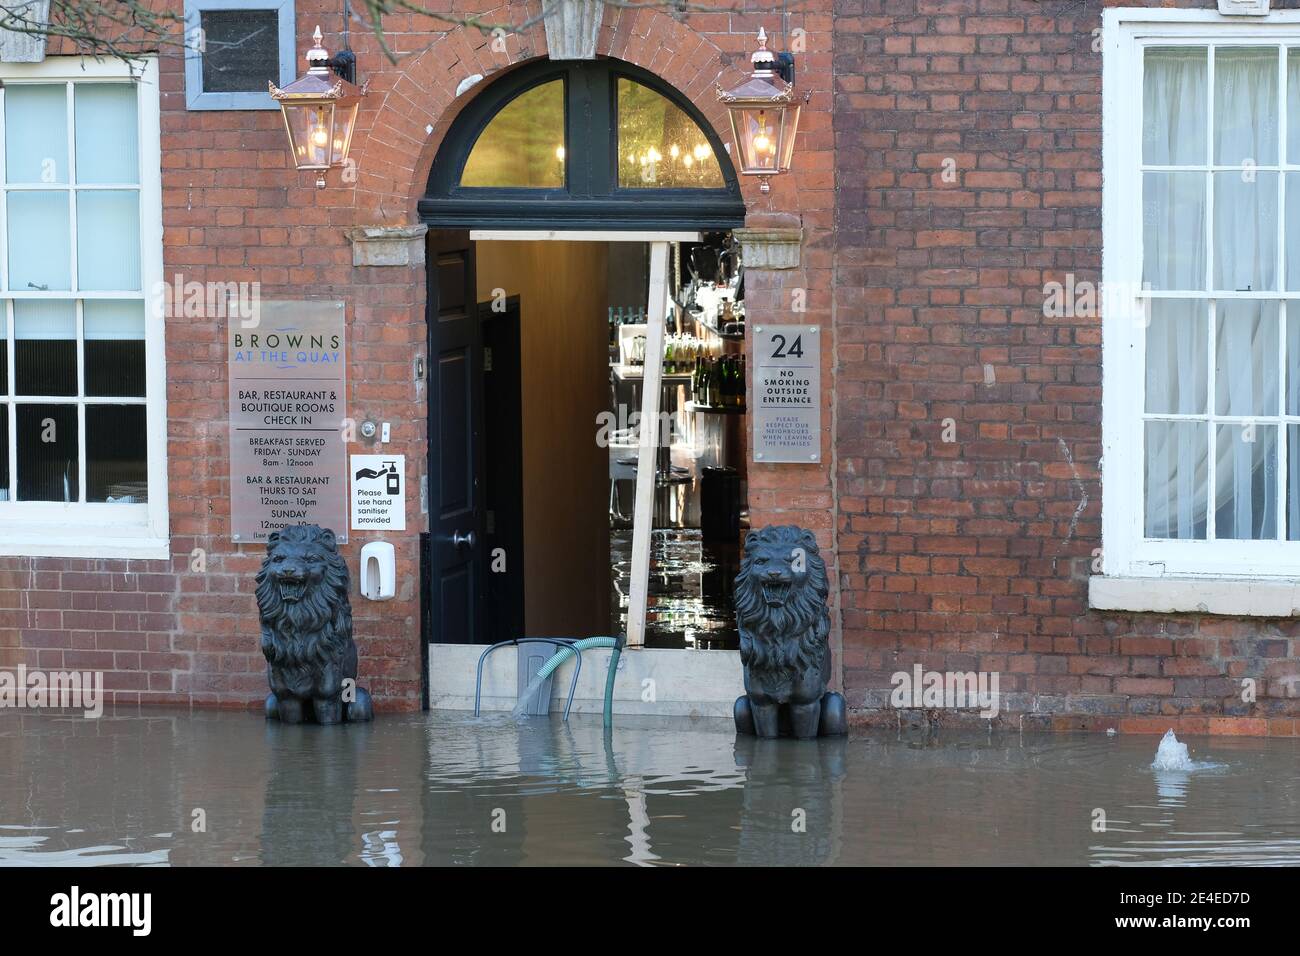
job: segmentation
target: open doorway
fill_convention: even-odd
[[[650,562],[644,642],[646,647],[736,649],[739,644],[732,611],[732,586],[738,570],[741,528],[747,524],[745,456],[745,396],[743,274],[735,245],[727,232],[708,232],[693,242],[675,242],[670,245],[667,273],[668,293],[656,441]],[[647,301],[652,272],[649,244],[617,243],[611,247],[609,277],[609,439],[611,602],[611,627],[617,632],[627,630],[632,585],[637,452],[647,426],[639,420],[648,315],[638,303]]]
[[[654,278],[649,240],[474,238],[467,232],[430,233],[430,432],[429,641],[436,643],[490,643],[522,636],[576,638],[624,632],[632,597],[634,526],[647,322]],[[745,511],[743,288],[738,259],[725,231],[670,244],[658,413],[648,440],[656,442],[644,646],[733,650],[738,644],[730,607]]]
[[[428,493],[429,530],[423,540],[424,629],[429,643],[481,643],[518,636],[575,638],[626,633],[628,647],[736,647],[727,588],[736,570],[729,554],[711,561],[702,539],[714,515],[731,550],[737,550],[744,504],[743,408],[708,407],[707,389],[697,398],[693,350],[718,365],[716,379],[743,393],[742,337],[707,336],[691,311],[703,308],[711,322],[737,321],[741,296],[728,285],[739,275],[694,277],[691,269],[714,260],[692,247],[720,249],[747,215],[735,168],[713,126],[684,93],[636,65],[603,57],[597,61],[524,63],[476,90],[448,127],[417,209],[429,228]],[[644,324],[648,352],[639,369],[622,350]],[[652,447],[664,418],[669,419],[662,448]],[[616,447],[647,433],[651,443]],[[651,417],[653,427],[640,430],[637,415]],[[701,441],[714,453],[702,460]]]

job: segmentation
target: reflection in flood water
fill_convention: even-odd
[[[626,863],[635,865],[1300,864],[1300,739],[1193,739],[1194,756],[1213,765],[1189,771],[1155,771],[1150,766],[1158,738],[1013,734],[869,735],[809,742],[736,740],[728,722],[618,717],[611,747],[606,747],[598,717],[524,721],[453,714],[382,716],[372,724],[325,728],[267,723],[251,713],[142,711],[140,715],[92,720],[48,714],[0,713],[0,865],[193,864],[513,865]],[[1094,809],[1105,811],[1106,832],[1093,832]]]
[[[651,538],[651,568],[648,580],[647,611],[645,642],[647,647],[681,649],[738,650],[739,639],[733,606],[734,580],[740,568],[740,543],[706,541],[698,529],[654,529]],[[626,631],[632,560],[632,530],[611,531],[611,635]]]

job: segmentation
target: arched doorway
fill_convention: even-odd
[[[454,120],[434,161],[419,214],[428,226],[429,428],[426,630],[430,643],[489,643],[521,635],[578,637],[610,633],[610,596],[598,594],[611,568],[608,503],[619,492],[609,452],[592,446],[598,415],[609,406],[611,287],[641,282],[640,312],[663,329],[672,243],[694,243],[743,225],[745,209],[734,169],[718,136],[690,101],[644,70],[618,60],[537,62],[506,74],[485,87]],[[649,515],[635,530],[648,555]],[[647,374],[640,396],[661,386]]]

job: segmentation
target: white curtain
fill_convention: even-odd
[[[1202,165],[1206,162],[1207,52],[1202,48],[1154,48],[1147,52],[1145,63],[1144,96],[1143,162],[1149,165]]]
[[[1206,426],[1200,423],[1149,422],[1146,427],[1146,535],[1164,538],[1204,538],[1208,465]],[[1150,323],[1147,332],[1146,389],[1146,411],[1150,413],[1205,414],[1208,376],[1206,301],[1157,299],[1151,302]]]
[[[1143,160],[1150,165],[1204,165],[1207,159],[1207,54],[1204,49],[1150,49],[1146,55],[1143,96]],[[1203,290],[1206,265],[1204,172],[1149,172],[1144,175],[1144,281],[1161,290]],[[1206,425],[1156,421],[1145,424],[1145,531],[1150,538],[1204,538],[1208,473]],[[1198,300],[1152,300],[1147,340],[1146,411],[1152,413],[1205,414],[1208,370],[1206,304]]]
[[[1253,165],[1277,162],[1277,51],[1221,49],[1215,61],[1215,104],[1212,140],[1215,163],[1245,164],[1243,170],[1214,173],[1213,290],[1277,290],[1277,173],[1256,171]],[[1205,538],[1210,448],[1214,446],[1216,538],[1275,538],[1277,526],[1277,427],[1152,421],[1145,428],[1146,535],[1156,538]],[[1214,333],[1215,395],[1207,395],[1209,302],[1199,299],[1154,301],[1147,335],[1146,408],[1147,413],[1249,416],[1278,414],[1278,303],[1219,298]],[[1205,288],[1205,242],[1206,174],[1198,171],[1148,172],[1144,177],[1144,279],[1157,289],[1198,290]],[[1205,50],[1149,50],[1145,62],[1143,154],[1147,164],[1204,165],[1207,130]]]
[[[1276,415],[1278,408],[1277,375],[1278,307],[1276,302],[1220,299],[1217,304],[1216,333],[1216,413],[1235,416]],[[1253,428],[1237,425],[1217,425],[1216,496],[1216,537],[1243,539],[1276,538],[1276,426],[1259,424]]]
[[[1215,119],[1213,135],[1215,162],[1222,165],[1236,165],[1250,161],[1259,166],[1277,163],[1278,51],[1276,47],[1220,48],[1215,55]]]
[[[1264,291],[1277,290],[1277,173],[1248,171],[1215,173],[1214,285],[1217,289]],[[1277,162],[1277,99],[1278,54],[1276,49],[1227,49],[1218,51],[1215,62],[1215,154],[1217,162],[1267,164]],[[1276,415],[1278,411],[1277,355],[1278,341],[1278,307],[1272,302],[1220,299],[1217,304],[1215,413],[1236,416]],[[1219,425],[1216,430],[1216,538],[1247,539],[1277,537],[1277,435],[1275,426]]]

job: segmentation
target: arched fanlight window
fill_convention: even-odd
[[[557,79],[540,84],[516,96],[497,113],[479,136],[471,150],[461,174],[460,184],[465,187],[561,188],[565,185],[564,83]]]
[[[718,162],[703,130],[683,109],[652,89],[629,78],[620,76],[617,80],[618,145],[618,186],[624,188],[723,188],[725,184]]]
[[[431,171],[426,195],[419,205],[422,219],[434,227],[549,226],[556,228],[733,228],[743,224],[744,209],[735,172],[719,137],[689,101],[648,72],[617,60],[563,62],[542,61],[508,73],[482,90],[452,123]]]

